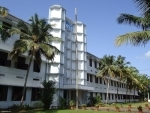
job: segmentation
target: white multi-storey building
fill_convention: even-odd
[[[42,58],[42,62],[40,70],[37,65],[36,67],[36,62],[32,62],[29,74],[25,96],[24,100],[24,104],[31,104],[39,99],[40,97],[39,91],[42,86],[41,84],[43,80],[52,80],[56,82],[56,87],[57,89],[52,106],[59,106],[59,96],[69,100],[76,100],[76,95],[75,91],[76,87],[76,60],[75,49],[76,47],[75,42],[76,38],[75,31],[75,22],[66,17],[66,10],[59,5],[55,5],[49,8],[49,15],[48,19],[50,24],[54,24],[53,28],[54,28],[51,32],[52,35],[61,38],[63,42],[59,43],[53,42],[52,44],[58,48],[61,51],[60,54],[56,55],[53,63],[49,62],[44,58]],[[19,104],[21,98],[25,76],[28,65],[29,60],[26,54],[18,57],[18,61],[11,61],[8,53],[12,50],[13,44],[20,36],[18,35],[14,35],[5,42],[0,41],[0,107],[4,108],[10,106],[14,104]],[[87,47],[86,34],[86,25],[80,22],[77,22],[77,43],[78,57],[77,62],[78,66],[78,81],[79,97],[79,101],[80,105],[88,102],[87,97],[90,96],[94,96],[98,93],[100,93],[103,101],[106,100],[106,91],[107,87],[103,80],[95,77],[97,71],[98,63],[99,58],[94,56],[87,52],[86,47]],[[2,25],[6,25],[10,27],[15,27],[20,19],[9,14],[7,17],[3,18],[0,17],[0,24],[4,27],[6,27]],[[109,99],[110,103],[115,101],[116,87],[117,81],[112,78],[109,93]],[[119,94],[118,98],[120,102],[124,101],[125,89],[125,84],[121,83],[119,89],[118,94]],[[130,95],[134,95],[133,90]],[[138,95],[136,91],[135,95]],[[129,91],[128,94],[129,96]]]

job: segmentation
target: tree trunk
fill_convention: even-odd
[[[108,99],[109,89],[109,81],[110,81],[108,77],[107,89],[107,93],[106,104],[108,103]]]
[[[27,80],[30,68],[33,56],[33,54],[30,59],[28,69],[26,74],[25,79],[23,90],[22,97],[21,96],[20,106],[24,105],[23,104],[24,96],[26,88]]]

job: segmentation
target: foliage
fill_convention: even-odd
[[[53,81],[43,81],[42,85],[44,86],[43,90],[42,91],[42,101],[44,104],[44,109],[49,109],[49,108],[53,101],[53,95],[54,95],[56,90],[55,87],[55,82]]]
[[[34,108],[30,106],[31,105],[26,104],[21,107],[21,106],[17,104],[13,104],[13,105],[8,107],[8,109],[13,111],[16,110],[30,110]]]
[[[97,104],[93,105],[97,108],[99,107],[99,104]]]
[[[14,105],[8,107],[9,110],[15,110],[19,108],[20,108],[20,106],[16,104],[12,104]]]
[[[39,109],[43,108],[44,107],[44,103],[41,101],[37,101],[39,102],[35,102],[33,105],[34,108]]]
[[[0,6],[0,16],[5,17],[7,16],[9,11],[6,7]]]
[[[71,107],[75,105],[75,102],[72,100],[69,101],[69,106],[71,106]]]
[[[115,106],[116,109],[120,109],[119,106]]]
[[[96,104],[102,103],[100,94],[97,94],[95,98],[96,102]]]
[[[131,106],[131,104],[127,105],[130,106]]]
[[[150,106],[147,104],[145,104],[145,106]]]
[[[32,107],[28,104],[24,104],[26,105],[23,105],[24,110],[30,110],[34,108]]]
[[[84,107],[88,106],[85,104],[80,105],[83,107]]]
[[[142,110],[142,106],[138,106],[137,108],[138,110]]]
[[[59,97],[59,108],[63,109],[67,107],[67,100],[60,96]]]
[[[118,24],[126,24],[133,25],[137,27],[142,29],[142,31],[133,32],[131,33],[127,33],[123,35],[117,37],[115,41],[115,44],[118,46],[120,46],[124,44],[130,44],[136,46],[142,45],[146,45],[150,40],[150,12],[150,1],[148,0],[132,0],[136,3],[142,14],[141,16],[135,16],[131,14],[127,14],[125,13],[119,14],[121,15],[117,18]]]
[[[93,106],[95,103],[96,105],[96,101],[95,97],[91,96],[89,96],[88,99],[89,100],[88,105]]]

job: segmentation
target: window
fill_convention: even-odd
[[[97,61],[94,61],[95,68],[97,68]]]
[[[13,91],[12,96],[12,100],[15,101],[20,101],[22,96],[23,88],[24,87],[13,87],[13,89],[12,93]],[[24,99],[25,101],[26,94],[25,92]]]
[[[116,81],[114,81],[114,85],[116,88]]]
[[[118,94],[118,98],[120,101],[120,94]]]
[[[98,77],[95,76],[95,83],[98,83]]]
[[[7,99],[8,86],[6,86],[0,85],[0,101],[6,101]]]
[[[92,68],[92,59],[89,59],[89,64]]]
[[[28,64],[25,64],[25,58],[20,56],[19,56],[15,65],[16,68],[19,69],[27,70],[28,68]]]
[[[94,81],[92,79],[92,75],[90,75],[90,82]]]
[[[100,62],[99,64],[99,68],[101,66]]]
[[[104,81],[104,85],[106,85],[105,79]]]
[[[0,65],[3,66],[7,66],[7,61],[8,63],[7,56],[8,58],[8,53],[0,51]],[[9,59],[10,63],[12,62],[10,61]]]
[[[90,97],[93,97],[93,92],[90,92]]]
[[[95,95],[96,97],[98,93],[96,91]]]
[[[112,100],[114,100],[114,94],[112,94]]]
[[[89,74],[87,72],[87,81],[89,81]]]
[[[107,97],[106,96],[107,96],[105,92],[104,96],[105,95],[105,101]]]
[[[36,72],[40,72],[40,66],[34,59],[33,71]]]
[[[111,86],[113,86],[113,81],[111,79]]]
[[[110,101],[110,94],[108,94],[108,97]]]
[[[31,99],[32,101],[36,101],[41,99],[41,89],[39,88],[32,88],[32,95]]]
[[[99,78],[100,84],[102,84],[102,78]]]

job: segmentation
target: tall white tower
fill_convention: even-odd
[[[56,87],[58,88],[57,92],[55,96],[55,104],[58,103],[58,99],[57,97],[61,96],[67,98],[65,99],[70,99],[75,100],[76,97],[74,91],[75,93],[76,83],[76,67],[75,42],[76,37],[75,30],[75,23],[70,19],[66,17],[66,10],[62,7],[59,5],[53,5],[49,10],[49,16],[50,24],[54,25],[52,30],[51,33],[53,36],[58,37],[62,39],[62,41],[61,43],[53,42],[52,44],[58,48],[61,51],[59,55],[56,55],[55,60],[54,58],[54,63],[50,63],[47,70],[48,80],[52,80],[56,82]],[[77,22],[77,32],[78,52],[78,74],[79,94],[79,98],[81,101],[83,96],[87,97],[85,93],[88,90],[87,81],[86,70],[87,72],[86,55],[86,27],[83,23],[79,22]],[[85,92],[84,91],[82,90],[85,90]]]

